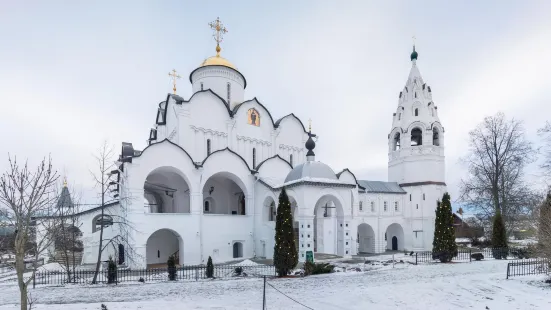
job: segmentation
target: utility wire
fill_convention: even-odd
[[[287,295],[279,290],[275,287],[269,283],[267,283],[269,286],[273,288],[278,292],[288,298],[296,303],[301,305],[306,308],[311,310],[315,310],[314,309],[307,306],[301,303]]]

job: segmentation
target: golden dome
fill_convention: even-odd
[[[228,61],[228,60],[218,55],[214,56],[213,56],[206,59],[201,63],[200,67],[216,65],[224,66],[237,70],[233,64]]]

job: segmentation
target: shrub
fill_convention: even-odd
[[[334,270],[334,266],[329,264],[330,263],[314,263],[307,261],[304,265],[304,275],[306,276],[320,274],[332,273]]]
[[[213,278],[214,270],[213,261],[212,263],[212,259],[209,255],[206,268],[206,277],[209,278]]]
[[[169,280],[173,281],[176,280],[176,263],[175,258],[172,254],[168,259],[167,262],[168,272],[168,276]]]
[[[108,266],[108,282],[106,283],[112,284],[110,283],[115,283],[117,279],[117,266],[115,262],[113,261],[112,256],[109,257]]]
[[[527,259],[531,257],[532,255],[530,254],[532,254],[529,248],[514,248],[516,249],[511,249],[510,254],[516,258],[521,259]]]
[[[107,306],[103,304],[101,304],[101,310],[108,310]]]
[[[241,267],[236,267],[234,271],[237,276],[240,276],[242,274],[243,270],[243,268]]]
[[[483,259],[484,259],[484,255],[481,253],[473,253],[472,255],[471,253],[471,258],[477,260],[475,261],[479,261]]]

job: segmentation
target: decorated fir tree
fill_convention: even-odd
[[[298,263],[298,257],[293,228],[293,219],[291,211],[291,207],[289,199],[284,188],[283,188],[279,197],[279,201],[277,211],[275,231],[275,242],[273,262],[279,277],[286,276]]]
[[[452,211],[450,199],[450,196],[447,192],[443,194],[442,202],[437,202],[434,237],[433,242],[433,249],[432,251],[433,259],[438,259],[442,262],[450,262],[453,257],[457,256],[458,251],[456,242],[455,241],[455,232],[453,224],[454,221]]]
[[[504,222],[500,211],[498,209],[495,216],[494,215],[492,230],[492,254],[495,259],[507,259],[508,249],[506,231]]]

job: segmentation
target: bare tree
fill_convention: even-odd
[[[26,162],[23,166],[19,165],[16,158],[12,159],[9,155],[9,169],[0,176],[0,209],[3,215],[15,229],[14,247],[16,260],[15,264],[20,295],[21,309],[27,310],[29,304],[28,285],[35,275],[38,266],[37,262],[40,255],[46,251],[53,241],[52,235],[55,234],[55,222],[50,220],[43,221],[41,217],[52,212],[52,206],[56,200],[55,183],[58,177],[57,172],[53,170],[51,158],[44,158],[34,171]],[[31,267],[32,275],[28,278],[23,277],[27,267],[25,263],[26,258],[32,262]]]
[[[127,217],[125,206],[120,202],[126,202],[132,198],[118,191],[123,178],[121,168],[118,162],[114,160],[115,153],[113,148],[105,140],[95,156],[97,167],[95,172],[91,171],[98,190],[100,201],[100,216],[94,225],[99,226],[100,234],[98,248],[98,254],[95,271],[92,283],[95,284],[99,273],[102,255],[106,248],[112,247],[114,253],[118,253],[120,245],[124,248],[125,258],[131,261],[136,254],[133,249],[131,239],[131,233],[134,229]],[[116,232],[113,236],[106,237],[104,233],[104,228],[110,226],[115,226]],[[107,208],[111,206],[116,206],[116,208]]]
[[[514,119],[507,120],[504,114],[500,112],[493,116],[486,117],[481,124],[469,133],[469,154],[460,161],[467,167],[468,177],[461,180],[460,191],[460,200],[466,204],[468,208],[475,212],[477,216],[485,221],[489,221],[498,211],[503,216],[507,230],[510,231],[518,226],[523,219],[523,215],[530,214],[541,200],[539,194],[528,185],[524,178],[524,168],[535,160],[536,151],[531,143],[526,139],[522,122]]]
[[[551,262],[551,191],[549,191],[546,198],[540,206],[539,209],[538,234],[538,249],[541,253],[540,254],[545,257]]]

